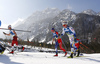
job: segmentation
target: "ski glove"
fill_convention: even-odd
[[[6,35],[6,33],[4,32],[2,33]]]

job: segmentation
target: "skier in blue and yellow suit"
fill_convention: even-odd
[[[77,51],[77,47],[75,45],[76,34],[73,28],[69,26],[68,26],[66,21],[63,21],[62,23],[63,27],[61,36],[65,35],[63,34],[67,34],[67,35],[69,38],[71,50],[71,54],[70,57],[73,58],[73,54],[76,49]],[[75,50],[74,51],[74,49],[75,49]]]

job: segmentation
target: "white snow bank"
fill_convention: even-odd
[[[6,50],[4,54],[0,56],[0,64],[100,64],[100,54],[83,54],[87,57],[81,57],[75,58],[71,59],[73,58],[61,57],[65,54],[60,53],[58,57],[54,57],[52,56],[56,53],[46,53],[42,52],[44,53],[38,52],[20,52],[16,54],[12,55],[13,54],[6,54],[9,52],[7,51]],[[66,55],[69,56],[69,55],[70,54]]]

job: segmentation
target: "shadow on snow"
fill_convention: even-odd
[[[100,60],[98,60],[90,58],[84,58],[86,59],[97,62],[100,62]]]
[[[9,57],[5,55],[1,55],[0,58],[0,62],[4,64],[21,64],[23,63],[19,63],[11,61]]]

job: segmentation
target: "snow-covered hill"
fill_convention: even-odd
[[[20,52],[16,54],[12,55],[13,54],[7,54],[8,52],[7,51],[2,55],[0,55],[0,64],[100,64],[100,54],[84,54],[85,57],[70,58],[64,57],[62,56],[65,54],[61,53],[60,53],[58,57],[54,57],[52,56],[56,53],[49,53],[41,52],[43,53],[39,52],[21,52],[20,54]],[[69,55],[70,54],[66,55],[69,56]]]
[[[55,8],[47,8],[47,9],[43,11],[39,11],[35,12],[21,23],[21,24],[14,28],[17,28],[15,29],[29,30],[32,32],[30,33],[24,33],[18,32],[19,35],[18,36],[25,40],[25,38],[26,40],[28,36],[28,39],[32,40],[35,36],[37,36],[42,33],[43,35],[44,33],[43,37],[44,39],[46,35],[44,34],[48,33],[48,28],[47,28],[51,22],[52,19],[60,13],[60,10],[59,10]]]
[[[90,9],[84,11],[81,13],[84,13],[90,15],[97,15],[97,13]]]
[[[15,25],[19,25],[14,28],[16,29],[27,30],[31,31],[31,33],[19,32],[17,32],[19,37],[23,39],[24,40],[30,39],[28,40],[33,41],[35,40],[36,41],[38,40],[40,42],[47,42],[51,41],[52,37],[51,28],[54,27],[55,27],[56,31],[61,32],[62,28],[61,20],[67,21],[69,24],[69,25],[74,26],[72,25],[77,26],[78,26],[76,22],[78,22],[78,25],[80,22],[80,28],[79,26],[77,31],[82,30],[80,29],[85,30],[85,28],[81,28],[83,27],[82,25],[84,24],[80,21],[84,21],[84,22],[87,27],[87,21],[94,23],[95,29],[97,28],[97,25],[99,25],[99,18],[96,13],[97,12],[95,12],[92,10],[88,10],[84,11],[81,13],[76,13],[67,9],[60,11],[59,9],[55,8],[48,8],[42,11],[39,11],[35,12],[30,16],[22,21],[20,21],[22,22]],[[91,26],[86,29],[88,30],[91,32],[91,30],[90,30],[93,24],[89,23],[88,26]],[[88,35],[88,32],[85,31],[84,33],[86,32]],[[81,36],[83,34],[82,32]],[[80,36],[79,33],[78,36]],[[76,29],[78,28],[73,28]],[[86,14],[83,14],[84,13]],[[99,16],[99,13],[98,14]]]
[[[100,16],[100,12],[98,12],[97,15]]]
[[[66,20],[67,21],[68,20],[70,22],[69,20],[75,20],[76,18],[76,17],[75,13],[67,9],[66,9],[62,11],[57,10],[59,9],[53,8],[47,8],[46,10],[42,11],[38,11],[34,13],[22,22],[21,21],[21,25],[20,23],[17,27],[14,28],[18,29],[29,30],[32,32],[30,33],[25,33],[17,32],[19,37],[20,37],[25,40],[26,39],[28,38],[30,41],[34,39],[35,40],[39,40],[41,42],[45,41],[49,41],[51,39],[47,39],[47,34],[49,34],[50,33],[51,35],[50,31],[51,28],[50,27],[54,26],[56,24],[60,25],[58,24],[61,23],[61,20]],[[49,36],[51,37],[53,36]]]

